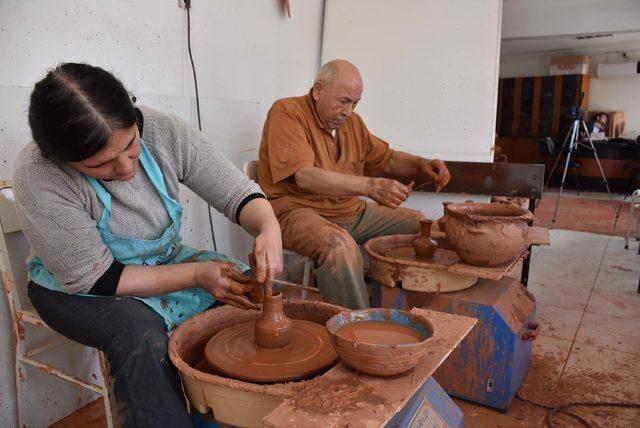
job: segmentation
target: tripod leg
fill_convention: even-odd
[[[577,168],[574,168],[574,179],[576,187],[577,195],[578,196],[580,196],[580,189],[578,176],[578,172]]]
[[[571,138],[570,136],[569,147],[567,155],[561,180],[561,185],[558,193],[553,215],[552,222],[555,222],[560,199],[561,195],[563,191],[568,169],[569,167],[571,156],[573,152],[577,137],[578,129],[578,120],[575,120],[572,125],[570,132]]]
[[[588,129],[585,122],[581,121],[582,126],[587,134],[587,138],[594,155],[597,164],[606,189],[613,209],[615,213],[617,220],[620,215],[620,208],[623,204],[620,204],[619,208],[616,208],[609,186],[606,176],[602,167],[594,145],[592,140],[588,132]]]

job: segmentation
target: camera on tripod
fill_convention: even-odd
[[[585,94],[583,91],[580,96],[578,104],[570,107],[571,125],[568,130],[561,149],[557,155],[548,177],[545,187],[548,187],[550,181],[560,163],[564,156],[564,167],[561,178],[561,182],[559,191],[557,195],[552,221],[555,222],[561,196],[564,189],[565,181],[571,158],[579,144],[591,151],[596,162],[610,200],[613,209],[617,219],[619,215],[619,211],[616,207],[612,197],[608,182],[586,124],[582,117],[582,105]],[[586,143],[581,143],[580,133],[584,133]]]
[[[570,117],[573,121],[582,119],[582,106],[581,108],[584,98],[585,94],[583,91],[580,96],[578,104],[570,107]]]

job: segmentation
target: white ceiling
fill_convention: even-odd
[[[501,53],[502,57],[521,56],[551,56],[561,54],[584,54],[588,55],[621,52],[640,51],[640,0],[503,0],[502,19],[502,36]],[[612,37],[595,37],[611,33]],[[576,39],[577,35],[589,37],[584,39]]]
[[[595,37],[603,34],[590,34],[519,38],[502,39],[501,48],[501,56],[508,57],[526,55],[536,55],[569,54],[573,53],[580,54],[592,54],[614,52],[620,52],[630,50],[640,50],[640,31],[638,32],[628,32],[620,33],[610,32],[604,34],[613,34],[609,37]],[[576,39],[577,36],[585,36],[594,38]]]

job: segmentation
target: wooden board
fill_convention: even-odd
[[[528,251],[524,251],[521,255],[505,266],[491,267],[481,267],[470,265],[461,261],[458,263],[451,265],[448,269],[448,271],[458,274],[493,280],[499,280],[506,276],[511,275],[517,268],[519,263],[527,257],[529,253]]]
[[[496,163],[447,161],[446,164],[452,176],[451,180],[443,192],[450,193],[456,193],[477,194],[495,196],[514,196],[532,198],[541,198],[544,181],[544,164],[536,164]],[[414,190],[434,192],[434,187],[430,184],[416,183]]]
[[[104,402],[103,398],[101,397],[84,406],[73,413],[50,425],[49,428],[107,428],[107,423]]]
[[[387,378],[371,376],[359,373],[340,363],[301,391],[296,397],[287,399],[262,420],[267,426],[280,427],[303,426],[307,428],[319,427],[354,426],[376,427],[382,426],[401,410],[408,401],[461,342],[476,324],[477,319],[422,309],[414,308],[411,312],[425,317],[433,323],[435,332],[430,349],[413,371],[403,375]]]
[[[528,237],[529,245],[541,245],[550,246],[550,240],[549,229],[545,227],[537,226],[532,226],[529,228]]]

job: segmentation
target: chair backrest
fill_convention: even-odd
[[[244,164],[243,169],[244,174],[257,183],[258,181],[258,160],[250,160],[252,161],[248,161]]]
[[[11,182],[0,180],[0,256],[3,288],[8,297],[11,311],[31,310],[32,306],[26,294],[28,277],[27,267],[25,262],[29,254],[29,246],[23,233],[17,217]]]
[[[554,142],[552,138],[550,137],[546,137],[544,140],[545,146],[546,144],[548,154],[553,155],[557,154],[556,153],[556,147]]]

